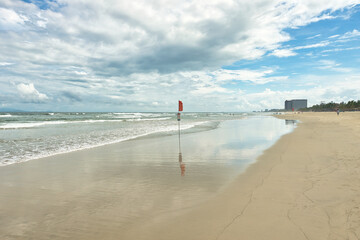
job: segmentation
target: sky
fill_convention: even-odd
[[[0,0],[0,108],[9,108],[32,111],[169,112],[177,112],[177,100],[183,100],[185,112],[237,112],[284,108],[284,101],[294,99],[308,99],[308,107],[321,102],[360,100],[360,0],[196,0],[135,0],[131,1],[111,0],[92,1],[80,0]]]

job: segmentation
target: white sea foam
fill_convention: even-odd
[[[0,115],[0,117],[5,117],[3,118],[8,117],[12,117],[12,115],[10,114],[3,114],[5,115]]]
[[[129,112],[127,113],[112,113],[115,115],[132,115],[130,116],[135,115],[140,115],[143,113],[133,113]]]
[[[88,123],[93,123],[112,122],[121,122],[124,120],[118,120],[114,119],[116,120],[92,120],[72,121],[49,121],[35,122],[15,123],[6,123],[2,125],[0,125],[0,129],[14,129],[27,128],[31,128],[38,127],[46,125],[54,125],[69,124]]]
[[[25,153],[14,157],[10,159],[0,159],[0,165],[7,165],[15,163],[27,161],[35,159],[47,157],[59,154],[65,153],[92,148],[125,141],[153,134],[163,133],[170,132],[176,132],[178,129],[177,125],[173,125],[165,126],[158,125],[153,128],[146,128],[146,131],[144,128],[137,131],[133,131],[131,130],[124,132],[122,136],[118,137],[113,134],[114,138],[106,138],[108,137],[100,138],[95,138],[97,141],[93,141],[94,139],[89,140],[89,139],[82,141],[78,141],[75,143],[69,142],[63,145],[56,144],[56,141],[52,143],[48,143],[53,146],[57,146],[57,148],[50,149],[48,150],[44,149],[38,152],[29,151],[25,151]],[[184,124],[182,126],[182,130],[190,129],[198,125],[206,124],[208,121],[202,122],[196,122]]]
[[[75,121],[70,121],[66,123],[95,123],[110,122],[123,122],[123,120],[119,120],[113,119],[115,120],[91,120]]]
[[[0,129],[12,129],[25,128],[29,128],[38,127],[44,125],[52,125],[61,124],[65,124],[68,122],[64,121],[45,121],[43,122],[36,122],[18,123],[8,123],[1,125],[0,124]]]
[[[162,118],[142,118],[130,119],[125,120],[127,121],[159,121],[168,120],[172,118],[170,117],[164,117]]]
[[[134,118],[151,117],[161,117],[166,115],[170,115],[169,114],[157,113],[112,113],[117,116],[115,117],[118,118]]]
[[[123,119],[129,119],[140,118],[140,116],[134,115],[123,115],[119,116],[115,116],[114,118]]]

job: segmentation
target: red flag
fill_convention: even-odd
[[[183,105],[182,101],[179,100],[179,112],[182,111],[183,111]]]

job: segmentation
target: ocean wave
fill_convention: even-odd
[[[61,144],[59,144],[58,140],[54,142],[50,141],[46,144],[57,147],[49,150],[47,146],[39,152],[33,152],[32,146],[30,150],[23,149],[23,153],[21,155],[16,155],[11,158],[7,158],[5,155],[2,160],[0,156],[0,166],[3,166],[16,163],[42,158],[65,153],[88,149],[106,145],[111,144],[117,143],[129,140],[143,137],[154,134],[178,132],[178,125],[170,125],[168,126],[158,126],[152,129],[147,129],[147,131],[139,131],[135,133],[129,130],[125,135],[118,137],[117,134],[111,136],[98,138],[88,139],[76,139],[77,143],[70,141],[66,143],[61,141]],[[206,124],[207,121],[203,122],[195,122],[182,125],[182,130],[190,129],[196,126]]]
[[[96,123],[111,122],[122,122],[125,120],[118,120],[114,119],[112,120],[89,120],[75,121],[71,121],[67,123]]]
[[[36,122],[18,123],[8,123],[0,126],[0,129],[12,129],[25,128],[29,128],[38,127],[43,125],[47,125],[64,124],[68,122],[64,121],[48,121],[46,122]]]
[[[121,113],[122,112],[118,113],[111,113],[114,115],[121,115],[119,116],[127,115],[132,116],[137,115],[138,116],[143,114],[141,113],[133,113],[129,112],[125,113],[127,112]]]
[[[5,117],[3,118],[8,117],[12,117],[12,115],[10,114],[6,114],[4,115],[0,115],[0,117]]]
[[[116,119],[110,119],[104,120],[106,119],[100,120],[102,119],[96,120],[91,120],[61,121],[46,121],[38,122],[8,123],[1,125],[0,124],[0,129],[12,129],[31,128],[38,127],[46,125],[57,125],[68,124],[89,123],[93,123],[114,122],[135,121],[159,121],[168,120],[172,118],[170,117],[165,117],[161,118],[147,118],[127,119],[120,119],[122,120]]]
[[[112,118],[125,119],[129,119],[142,118],[140,116],[136,115],[123,115],[119,116],[115,116]]]
[[[49,121],[35,122],[15,123],[8,123],[1,125],[0,124],[0,129],[12,129],[31,128],[38,127],[46,125],[58,125],[69,124],[88,123],[92,123],[111,122],[123,122],[123,120],[82,120],[80,121]]]
[[[127,121],[159,121],[168,120],[172,118],[170,117],[164,117],[162,118],[142,118],[130,119],[125,120]]]
[[[170,114],[166,113],[112,113],[117,116],[115,117],[118,118],[134,118],[151,117],[149,118],[153,117],[156,118],[154,117],[170,116]]]

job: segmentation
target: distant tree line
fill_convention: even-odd
[[[331,102],[327,103],[323,103],[315,105],[314,105],[311,107],[304,109],[300,109],[303,111],[335,111],[339,109],[341,111],[360,111],[360,100],[356,101],[352,100],[345,103],[346,102],[337,103]]]

